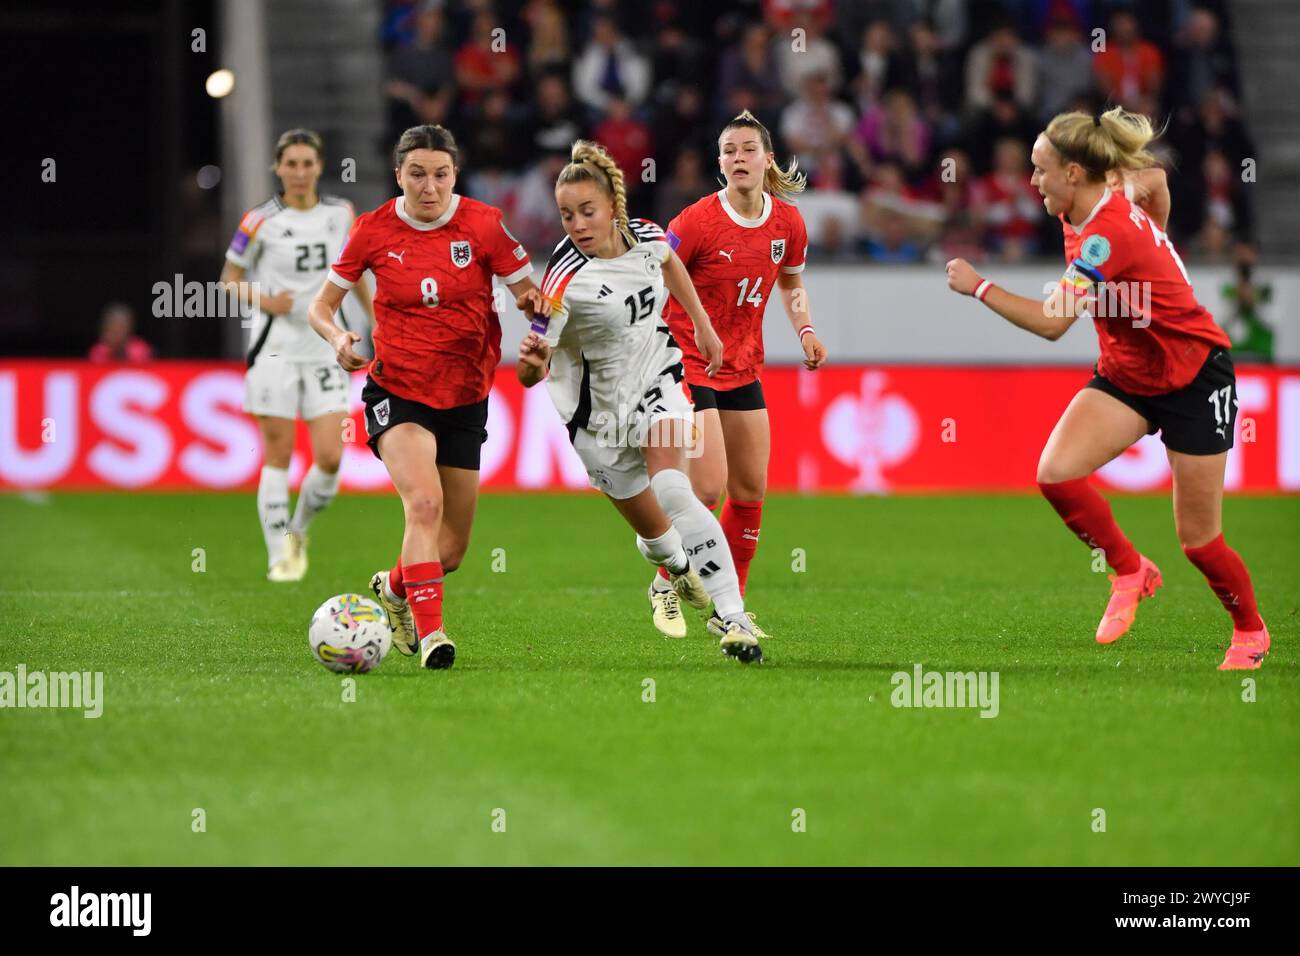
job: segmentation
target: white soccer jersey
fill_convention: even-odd
[[[345,241],[355,215],[351,203],[339,197],[322,195],[318,204],[305,211],[286,206],[278,195],[251,210],[244,216],[225,256],[228,261],[249,271],[248,280],[258,282],[263,295],[272,295],[286,289],[293,295],[292,312],[274,317],[258,310],[253,321],[248,349],[250,366],[259,354],[274,355],[293,361],[332,362],[336,359],[328,343],[311,329],[307,316],[308,306],[319,290]],[[342,324],[348,324],[342,307],[338,317]],[[352,315],[359,321],[359,309]]]
[[[610,421],[632,429],[651,409],[646,396],[666,374],[674,384],[682,381],[681,352],[661,314],[667,295],[661,270],[670,253],[663,231],[652,222],[632,219],[631,228],[637,243],[628,252],[614,259],[588,258],[568,237],[555,248],[540,287],[552,306],[544,337],[553,350],[547,384],[553,400],[572,437],[579,428],[597,430]]]

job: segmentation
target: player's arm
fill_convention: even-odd
[[[824,365],[827,359],[827,351],[817,336],[812,325],[807,293],[802,277],[802,273],[781,273],[777,278],[785,311],[798,337],[805,356],[804,364],[807,369],[814,370]]]
[[[373,308],[373,296],[367,283],[363,277],[356,282],[351,291],[373,330],[375,323],[375,318]]]
[[[331,345],[335,352],[338,363],[346,371],[354,371],[365,367],[367,361],[353,350],[352,346],[362,340],[359,334],[341,328],[335,323],[334,317],[348,291],[328,278],[310,304],[308,310],[308,320],[313,330]]]
[[[292,308],[292,295],[287,289],[273,295],[262,296],[256,288],[256,283],[250,284],[244,281],[247,272],[246,268],[228,260],[224,265],[218,281],[230,294],[235,295],[241,306],[260,310],[272,315],[281,315],[290,312]]]
[[[1132,186],[1132,199],[1159,227],[1163,231],[1167,229],[1167,224],[1171,209],[1171,198],[1166,171],[1157,167],[1125,172],[1124,183]]]
[[[708,360],[706,371],[708,377],[712,378],[723,363],[723,346],[698,296],[686,267],[674,252],[670,250],[662,265],[665,284],[669,292],[686,311],[692,320],[696,345],[702,357]]]
[[[516,305],[524,314],[530,325],[530,330],[520,344],[516,373],[518,379],[525,388],[530,388],[544,379],[548,371],[552,349],[544,337],[548,333],[552,311],[551,304],[529,277],[508,286],[516,295]]]
[[[946,266],[949,288],[961,294],[973,296],[1014,325],[1050,340],[1059,339],[1070,327],[1078,317],[1086,312],[1089,300],[1086,296],[1074,293],[1064,279],[1044,301],[1018,296],[1000,288],[980,276],[966,260],[959,258],[948,261]]]

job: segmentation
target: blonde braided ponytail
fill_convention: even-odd
[[[585,140],[577,140],[572,146],[570,162],[563,168],[557,178],[556,185],[585,181],[595,182],[613,201],[616,226],[629,247],[635,246],[637,241],[631,230],[627,209],[627,194],[623,173],[612,157],[600,144]]]

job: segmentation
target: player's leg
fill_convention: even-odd
[[[710,602],[708,592],[696,572],[691,568],[681,536],[666,515],[649,486],[643,462],[639,471],[641,487],[636,494],[621,498],[606,492],[607,497],[636,534],[636,545],[642,555],[667,575],[665,588],[652,587],[648,593],[652,608],[652,621],[657,629],[667,637],[684,638],[688,632],[679,601],[683,598],[699,610],[706,609]]]
[[[289,469],[294,443],[296,422],[291,419],[262,415],[256,417],[263,444],[264,462],[259,478],[256,500],[258,514],[268,555],[268,580],[282,582],[301,580],[301,575],[285,561],[287,551],[286,534],[289,529]]]
[[[1185,555],[1200,571],[1233,620],[1232,641],[1220,670],[1257,669],[1270,647],[1269,633],[1259,614],[1249,573],[1239,554],[1225,543],[1222,528],[1222,498],[1227,452],[1210,455],[1187,454],[1169,450],[1168,456],[1173,476],[1173,502],[1176,530]]]
[[[690,421],[683,418],[665,417],[650,424],[642,447],[653,493],[664,511],[681,536],[692,565],[700,576],[712,600],[719,619],[716,625],[711,621],[710,630],[721,629],[723,651],[746,662],[763,660],[751,620],[746,616],[733,561],[720,525],[711,511],[696,497],[686,472],[686,449]]]
[[[419,642],[423,666],[433,668],[450,667],[454,661],[455,647],[445,637],[442,618],[443,570],[440,561],[439,541],[444,505],[442,484],[436,463],[438,447],[434,434],[421,425],[408,421],[390,427],[377,437],[377,450],[402,501],[405,521],[399,566],[383,586],[394,598],[403,599],[410,609],[414,628],[413,638]],[[404,651],[411,654],[414,649],[408,646]]]
[[[723,409],[719,412],[728,461],[727,494],[719,519],[736,566],[741,593],[745,595],[749,568],[758,546],[770,455],[770,426],[766,407],[739,410]],[[746,389],[762,390],[756,381]],[[754,624],[761,637],[768,636]]]
[[[724,441],[716,403],[716,393],[713,389],[691,386],[694,403],[695,440],[691,450],[689,475],[694,492],[710,511],[715,511],[720,504],[727,477],[727,464]],[[661,565],[649,591],[652,605],[656,597],[670,591],[670,579],[667,570]]]
[[[339,487],[339,470],[343,449],[342,435],[346,413],[332,412],[312,418],[307,422],[313,457],[313,461],[302,481],[286,537],[288,547],[305,575],[307,568],[307,532],[314,518],[330,504],[336,495]]]
[[[1111,577],[1112,595],[1095,636],[1100,643],[1110,643],[1130,629],[1139,601],[1152,595],[1161,582],[1159,569],[1135,549],[1113,518],[1109,504],[1088,481],[1089,476],[1149,432],[1151,426],[1146,417],[1114,395],[1095,387],[1085,387],[1076,395],[1056,425],[1040,457],[1037,475],[1038,487],[1069,528],[1090,548],[1100,548],[1116,574]]]
[[[438,550],[444,573],[449,574],[460,566],[468,548],[479,495],[480,475],[478,470],[439,464],[438,469],[442,486],[444,503]]]
[[[313,456],[313,461],[302,482],[291,522],[287,544],[301,556],[302,571],[307,571],[307,531],[312,521],[335,497],[339,482],[338,472],[343,452],[343,429],[350,410],[348,373],[333,363],[294,363],[300,379],[300,417],[307,422]]]

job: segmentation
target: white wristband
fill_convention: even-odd
[[[993,284],[991,280],[983,279],[973,292],[973,296],[978,300],[982,301]]]
[[[798,335],[801,343],[806,334],[814,334],[814,329],[812,325],[808,324],[799,329]]]

